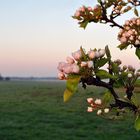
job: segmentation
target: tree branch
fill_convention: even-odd
[[[113,86],[108,83],[102,81],[96,78],[92,77],[89,77],[85,78],[81,78],[81,81],[85,88],[87,83],[87,85],[93,85],[106,88],[110,91],[114,98],[115,102],[115,104],[111,104],[112,109],[113,107],[117,107],[121,109],[125,107],[127,107],[134,111],[135,112],[137,111],[137,107],[135,105],[128,102],[120,99],[116,92],[114,91]],[[129,90],[125,92],[128,93],[128,98],[132,99],[131,98],[133,89],[132,87],[130,94],[128,91],[130,90],[128,89]]]

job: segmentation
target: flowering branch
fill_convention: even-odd
[[[67,80],[66,89],[64,92],[64,102],[68,101],[73,94],[77,91],[78,85],[80,83],[82,83],[82,87],[86,89],[86,85],[90,85],[107,88],[107,92],[105,92],[102,100],[98,98],[94,100],[93,98],[88,98],[87,101],[90,106],[87,110],[88,112],[92,112],[97,109],[97,115],[104,115],[112,110],[112,108],[123,110],[130,109],[128,110],[133,111],[136,116],[135,125],[136,130],[140,130],[140,107],[134,100],[134,93],[135,83],[140,76],[140,70],[135,70],[131,65],[127,66],[121,66],[121,60],[118,59],[114,61],[111,58],[111,54],[107,45],[104,49],[95,49],[97,48],[92,49],[87,53],[82,47],[76,52],[72,53],[72,57],[67,57],[66,60],[68,62],[60,62],[58,66],[59,73],[58,74],[58,78],[61,80]],[[81,27],[85,29],[88,23],[92,22],[97,23],[102,23],[106,24],[109,23],[111,27],[116,27],[120,28],[120,32],[118,34],[118,39],[121,44],[117,47],[121,50],[126,49],[129,45],[136,47],[136,52],[135,52],[140,60],[140,20],[139,13],[136,6],[140,6],[140,0],[98,0],[98,4],[94,8],[90,7],[83,6],[78,9],[72,18],[77,19]],[[114,20],[118,17],[131,10],[133,10],[136,17],[126,21],[124,25],[119,24]],[[125,97],[120,96],[114,89],[117,87],[125,88]],[[103,81],[103,79],[110,80],[107,82]],[[105,65],[108,65],[107,69],[104,68]],[[120,113],[117,111],[117,116]],[[109,15],[109,10],[111,12]]]

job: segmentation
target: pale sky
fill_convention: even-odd
[[[57,66],[59,61],[64,61],[66,57],[71,55],[71,53],[79,49],[81,45],[88,51],[91,48],[103,48],[108,44],[112,52],[112,55],[114,59],[120,58],[123,62],[123,64],[131,64],[137,68],[140,66],[140,62],[134,54],[134,49],[130,49],[121,51],[115,47],[120,43],[117,40],[117,34],[119,30],[116,28],[112,28],[106,25],[95,24],[93,23],[88,26],[86,30],[79,28],[77,22],[71,18],[77,8],[78,8],[82,5],[91,6],[95,6],[95,0],[0,0],[0,64],[0,73],[5,76],[57,76]],[[123,22],[125,17],[118,20]],[[127,17],[131,17],[130,13]]]

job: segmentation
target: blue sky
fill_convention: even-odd
[[[57,65],[59,61],[64,61],[67,56],[72,54],[70,53],[78,50],[81,45],[88,51],[89,49],[94,47],[101,48],[108,44],[112,51],[114,58],[115,59],[119,57],[123,60],[124,64],[132,63],[135,67],[139,67],[139,62],[134,53],[134,49],[129,49],[126,51],[120,51],[114,46],[118,45],[117,37],[116,37],[119,30],[116,28],[112,28],[106,25],[92,24],[89,25],[86,30],[78,28],[77,22],[70,17],[74,14],[76,9],[82,5],[87,5],[94,6],[96,1],[90,0],[63,0],[59,1],[53,0],[0,0],[0,20],[1,18],[0,27],[0,64],[1,74],[7,76],[57,76]]]

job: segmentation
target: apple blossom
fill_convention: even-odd
[[[93,108],[92,107],[88,107],[87,112],[93,112]]]
[[[140,24],[140,17],[136,18],[133,18],[129,20],[126,21],[123,27],[125,29],[121,29],[118,35],[118,39],[121,43],[122,44],[127,44],[125,43],[129,44],[132,44],[138,46],[136,45],[140,45],[140,41],[139,36],[140,32],[139,28]]]
[[[130,73],[126,76],[128,76],[128,78],[132,78],[132,74]]]
[[[95,51],[95,57],[98,58],[100,57],[100,53],[97,51]]]
[[[95,104],[99,105],[103,104],[102,103],[101,99],[96,99],[95,102]]]
[[[82,61],[81,63],[81,67],[83,67],[87,66],[87,62],[86,61]]]
[[[72,72],[75,73],[79,73],[80,69],[78,65],[77,64],[73,64],[72,67]]]
[[[93,66],[93,61],[89,61],[87,62],[88,68],[92,68]]]
[[[100,57],[103,57],[105,54],[105,50],[104,49],[100,49],[99,52]]]
[[[74,61],[71,57],[67,57],[66,60],[69,64],[73,64],[74,62]]]
[[[71,64],[66,64],[63,68],[63,72],[67,74],[73,73],[72,72],[73,68]]]
[[[72,54],[73,58],[78,61],[78,59],[79,61],[82,56],[82,54],[80,50],[77,51],[73,53]]]
[[[88,52],[88,55],[90,59],[94,59],[95,57],[95,51],[91,50]]]
[[[63,71],[63,69],[66,64],[65,62],[59,62],[57,69],[60,71]]]
[[[92,102],[93,104],[93,98],[87,98],[87,102],[91,104]]]
[[[102,111],[100,108],[97,112],[97,115],[101,115]]]
[[[104,113],[108,113],[109,112],[109,108],[105,108],[104,111]]]
[[[58,78],[61,80],[65,79],[65,74],[63,72],[59,72],[58,74]]]

